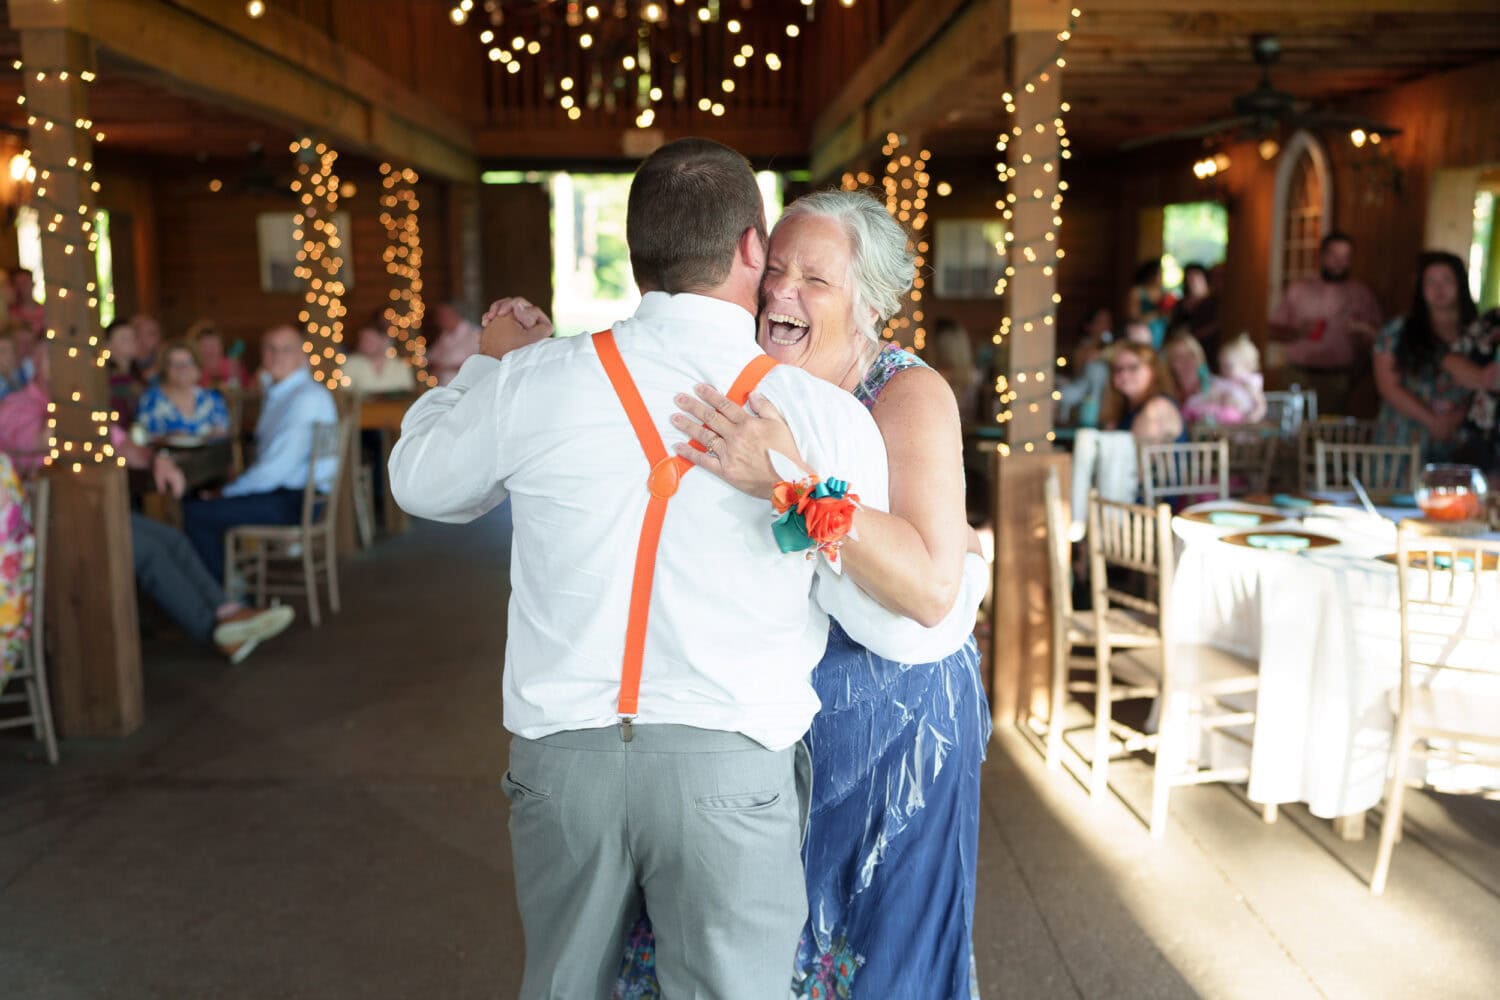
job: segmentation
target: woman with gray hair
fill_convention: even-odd
[[[897,663],[875,656],[831,622],[827,650],[813,677],[822,705],[807,738],[813,761],[813,790],[804,855],[810,913],[794,966],[793,996],[952,999],[977,995],[971,937],[975,889],[980,771],[991,726],[973,636],[933,663]],[[758,341],[770,355],[844,387],[868,406],[886,442],[890,468],[890,513],[858,508],[853,530],[837,555],[845,573],[881,603],[928,628],[964,614],[970,628],[989,573],[966,518],[959,412],[949,384],[913,354],[880,340],[879,329],[898,310],[915,274],[906,233],[874,198],[860,192],[825,192],[795,201],[772,232],[761,293]],[[711,387],[699,386],[696,399],[682,395],[674,424],[708,451],[680,444],[676,452],[746,493],[771,498],[778,479],[769,452],[789,456],[808,473],[835,477],[839,469],[807,470],[786,425],[771,404],[757,394],[741,409]],[[633,931],[617,998],[655,997],[650,931],[645,921]]]

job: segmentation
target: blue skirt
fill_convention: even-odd
[[[980,772],[990,732],[990,715],[979,672],[979,653],[973,638],[951,656],[932,664],[902,664],[876,657],[833,624],[826,653],[812,677],[823,705],[807,736],[814,772],[809,828],[803,854],[810,910],[791,976],[790,994],[822,1000],[853,997],[958,1000],[978,995],[973,978],[972,937],[979,814]],[[643,916],[626,941],[623,971],[613,996],[617,1000],[648,1000],[658,997],[648,917]]]

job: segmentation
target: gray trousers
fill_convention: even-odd
[[[205,642],[210,641],[217,621],[217,608],[226,601],[222,587],[204,566],[185,534],[169,526],[132,512],[130,522],[135,576],[139,585],[175,623],[193,638]]]
[[[522,1000],[605,1000],[621,968],[626,932],[645,906],[654,925],[657,976],[666,1000],[785,1000],[789,993],[795,950],[808,911],[800,852],[810,790],[810,767],[802,744],[775,753],[737,734],[666,725],[636,727],[632,742],[623,742],[617,727],[560,733],[537,740],[513,738],[504,789],[510,801],[510,828],[518,905],[527,942]]]

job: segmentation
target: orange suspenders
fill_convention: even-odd
[[[641,530],[634,571],[618,703],[623,741],[632,739],[632,720],[637,714],[640,681],[657,550],[669,499],[676,493],[682,477],[694,467],[688,460],[669,454],[619,352],[611,330],[594,334],[591,340],[613,388],[624,409],[651,468],[647,483],[650,495]],[[735,380],[727,397],[742,407],[761,380],[777,363],[763,354],[751,361]],[[693,447],[704,450],[697,442],[691,442]]]

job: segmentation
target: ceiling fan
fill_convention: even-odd
[[[1260,139],[1272,136],[1284,129],[1294,130],[1299,128],[1354,132],[1388,138],[1400,133],[1400,129],[1361,115],[1316,111],[1309,103],[1273,86],[1270,77],[1271,67],[1280,59],[1281,47],[1277,36],[1270,34],[1253,34],[1250,40],[1252,58],[1261,68],[1261,77],[1255,88],[1232,98],[1232,116],[1164,134],[1133,139],[1121,145],[1122,152],[1163,143],[1226,134],[1245,139]]]

